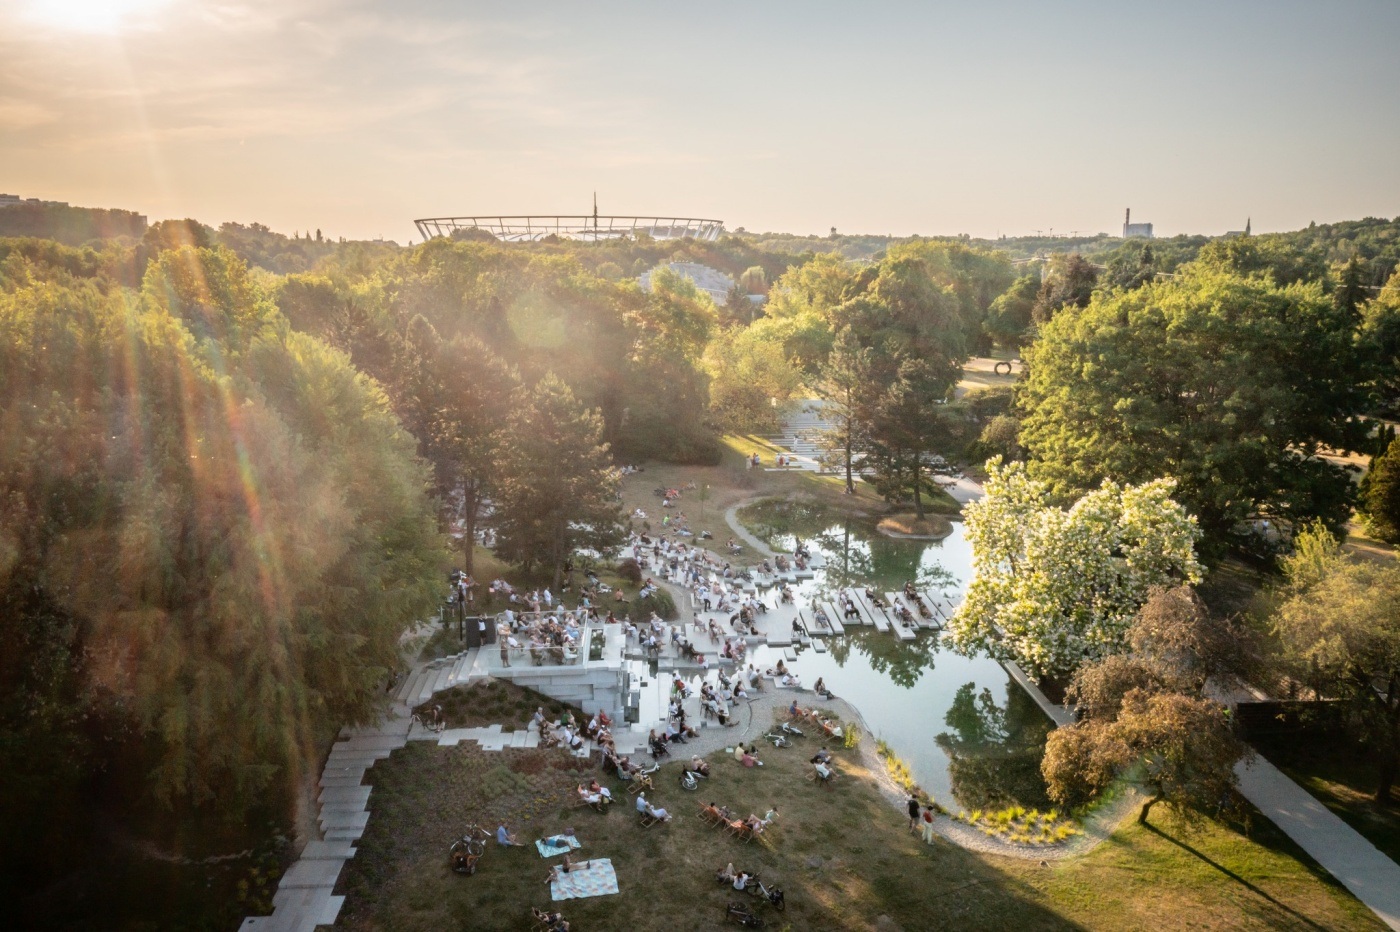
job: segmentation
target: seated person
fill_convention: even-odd
[[[802,711],[798,705],[796,699],[794,699],[789,707],[788,712],[790,718],[798,718],[802,713]]]
[[[498,828],[496,834],[498,845],[505,846],[514,846],[519,844],[515,835],[509,832],[506,824],[502,823]]]
[[[814,690],[819,697],[824,698],[831,698],[831,693],[825,688],[824,679],[820,676],[815,685]]]
[[[739,742],[733,752],[735,760],[742,763],[745,752],[745,748],[742,742]]]
[[[831,760],[831,756],[832,756],[824,745],[811,760],[812,763],[825,763]]]
[[[783,675],[781,682],[784,686],[801,688],[800,678],[797,675],[790,673]]]
[[[646,799],[644,793],[638,793],[635,805],[636,811],[640,814],[646,815],[649,814],[650,805]]]
[[[711,816],[717,819],[724,819],[724,816],[721,810],[713,801],[703,807],[704,814]]]
[[[824,730],[829,736],[836,738],[843,738],[843,728],[833,720],[825,719],[821,723]]]
[[[745,890],[754,876],[745,871],[741,871],[734,879],[732,885],[734,889],[740,891]]]
[[[667,810],[663,807],[654,807],[648,804],[646,808],[646,813],[652,818],[664,822],[669,822],[672,818]]]
[[[819,762],[813,765],[818,778],[824,781],[829,779],[832,775],[832,770],[823,762]]]
[[[732,883],[738,875],[731,861],[722,869],[716,872],[716,877],[718,881],[727,884]]]
[[[765,827],[776,819],[779,813],[777,807],[773,806],[767,811],[761,821]]]
[[[753,752],[755,748],[751,748],[741,756],[740,760],[746,767],[763,766],[762,760],[757,759]]]
[[[704,776],[708,776],[710,768],[707,762],[697,755],[693,755],[686,767],[687,771],[698,773]]]
[[[756,834],[762,832],[766,824],[760,818],[751,813],[748,818],[744,820],[746,825],[750,831]]]

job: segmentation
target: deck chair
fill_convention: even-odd
[[[659,819],[644,812],[638,812],[639,824],[644,828],[648,828],[660,821]]]

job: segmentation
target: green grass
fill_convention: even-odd
[[[777,930],[905,928],[1132,929],[1138,928],[1379,929],[1372,915],[1266,823],[1257,822],[1250,836],[1215,823],[1182,840],[1130,823],[1089,855],[1043,867],[1036,861],[975,854],[942,842],[928,847],[907,830],[905,814],[875,790],[875,778],[856,751],[837,751],[841,777],[828,789],[805,781],[807,751],[800,741],[792,749],[766,749],[764,768],[744,769],[731,759],[712,754],[713,776],[696,794],[679,789],[677,765],[663,767],[651,798],[672,810],[675,822],[642,829],[617,781],[606,779],[620,799],[606,815],[572,807],[574,784],[585,775],[561,752],[513,751],[495,753],[414,743],[370,771],[372,816],[357,857],[348,864],[337,891],[348,896],[338,927],[357,930],[525,929],[530,906],[549,906],[545,862],[532,848],[489,848],[475,877],[454,876],[447,868],[447,846],[467,821],[476,820],[491,829],[505,817],[526,841],[573,826],[584,844],[578,857],[610,857],[617,869],[621,894],[557,904],[578,930],[720,928],[724,903],[734,896],[711,879],[714,870],[730,862],[779,884],[787,894],[786,914],[755,906]],[[745,814],[777,805],[781,814],[760,842],[744,845],[695,819],[697,805],[712,799]]]

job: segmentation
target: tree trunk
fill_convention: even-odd
[[[1162,794],[1159,790],[1155,795],[1146,801],[1140,811],[1138,821],[1140,825],[1148,825],[1148,815],[1151,808],[1163,798]]]
[[[1389,806],[1391,792],[1394,784],[1396,772],[1396,765],[1394,756],[1380,763],[1378,779],[1378,786],[1374,800],[1376,806],[1384,808]]]
[[[852,462],[853,455],[852,446],[852,433],[848,422],[844,438],[844,459],[846,490],[849,494],[854,494]]]
[[[464,568],[467,576],[474,576],[474,557],[475,535],[477,523],[477,512],[479,505],[479,496],[476,481],[468,479],[464,483]]]
[[[916,455],[913,462],[913,490],[916,515],[921,522],[924,519],[925,513],[921,495],[921,480],[922,468],[919,456]]]

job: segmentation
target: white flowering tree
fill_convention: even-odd
[[[1011,660],[1037,675],[1069,673],[1082,663],[1122,650],[1126,629],[1154,586],[1200,581],[1201,569],[1194,552],[1199,533],[1194,518],[1170,497],[1175,484],[1169,479],[1125,486],[1108,481],[1066,510],[1050,505],[1047,485],[1032,479],[1021,463],[1002,464],[997,458],[989,463],[985,497],[966,508],[967,536],[972,545],[975,574],[964,601],[947,629],[948,640],[960,651],[982,650],[1001,660]]]

